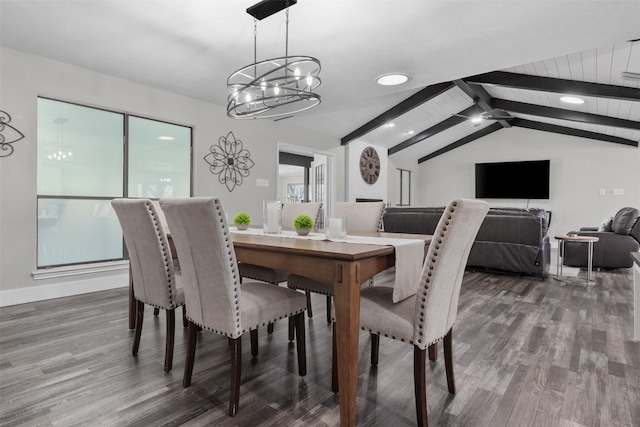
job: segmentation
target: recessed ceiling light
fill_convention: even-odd
[[[393,123],[387,123],[386,126],[389,127],[393,127],[396,125]]]
[[[585,101],[583,99],[571,96],[564,96],[559,99],[563,102],[573,104],[583,104]]]
[[[389,73],[380,76],[376,78],[376,82],[381,85],[388,86],[403,84],[409,80],[409,75],[401,73]]]
[[[159,136],[157,139],[165,141],[168,141],[175,140],[175,138],[170,136]]]
[[[415,133],[414,130],[410,130],[406,133],[410,134],[414,134]]]

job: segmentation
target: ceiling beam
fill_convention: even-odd
[[[382,126],[422,104],[454,87],[453,82],[445,82],[428,86],[406,99],[342,138],[341,139],[341,145],[345,145],[377,128]]]
[[[637,147],[639,145],[637,141],[635,141],[619,137],[588,131],[582,130],[551,124],[517,118],[513,118],[511,122],[513,126],[526,128],[543,131],[591,139]]]
[[[508,87],[522,89],[587,96],[612,98],[637,102],[640,98],[640,88],[636,88],[579,81],[555,78],[536,76],[498,71],[464,78],[467,83],[478,84],[484,84]]]
[[[491,103],[492,97],[482,86],[478,85],[471,85],[467,84],[464,80],[459,79],[452,82],[476,103],[482,107],[487,113],[493,110]],[[498,122],[505,128],[511,127],[508,121],[502,119],[498,120]]]
[[[525,114],[563,120],[574,121],[589,124],[618,127],[631,129],[640,130],[640,121],[635,121],[622,119],[577,111],[518,102],[494,98],[491,104],[496,108],[502,109],[514,113]]]
[[[468,143],[499,130],[504,128],[498,123],[494,123],[489,126],[483,128],[477,131],[434,152],[428,155],[423,157],[418,160],[418,164],[419,164],[457,148]]]
[[[392,147],[388,151],[388,155],[392,155],[417,143],[423,140],[433,136],[452,127],[468,120],[468,117],[460,117],[463,116],[470,116],[479,114],[482,112],[482,108],[476,104],[475,104],[457,113],[460,115],[454,115],[417,134],[410,138]]]

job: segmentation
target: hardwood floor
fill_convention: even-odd
[[[150,425],[223,426],[336,426],[339,421],[338,398],[331,391],[331,328],[323,317],[324,297],[314,297],[315,317],[307,323],[307,377],[298,377],[295,347],[288,343],[286,321],[277,322],[273,336],[260,331],[259,358],[251,360],[248,335],[245,339],[239,414],[233,418],[227,417],[230,371],[228,339],[207,332],[200,334],[191,387],[181,387],[188,334],[177,321],[173,371],[164,374],[164,313],[154,318],[148,307],[138,356],[130,355],[134,335],[127,324],[127,291],[123,289],[2,308],[0,315],[0,426]],[[640,343],[632,340],[632,278],[630,270],[595,272],[595,286],[547,280],[467,272],[462,289],[459,314],[453,337],[457,395],[448,394],[441,347],[438,362],[427,362],[427,388],[429,419],[433,426],[640,426]],[[362,332],[360,342],[358,425],[393,426],[416,425],[413,389],[413,349],[409,345],[381,338],[378,368],[369,368],[370,337]]]

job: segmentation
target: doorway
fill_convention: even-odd
[[[286,203],[322,202],[322,209],[319,222],[316,227],[323,230],[325,212],[331,212],[332,198],[331,162],[335,154],[316,151],[307,148],[278,144],[278,199]]]

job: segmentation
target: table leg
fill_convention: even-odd
[[[558,241],[557,256],[557,264],[556,279],[559,280],[560,278],[560,256],[562,241]]]
[[[587,284],[591,284],[592,261],[593,255],[593,242],[589,240],[588,245],[588,258],[587,279]]]
[[[129,329],[135,329],[136,325],[137,307],[136,301],[134,296],[133,281],[131,267],[129,267]]]
[[[345,262],[336,265],[336,270],[334,278],[334,291],[336,322],[336,338],[340,412],[340,426],[356,426],[356,412],[358,354],[360,305],[360,284],[358,278],[359,269],[358,265]]]

